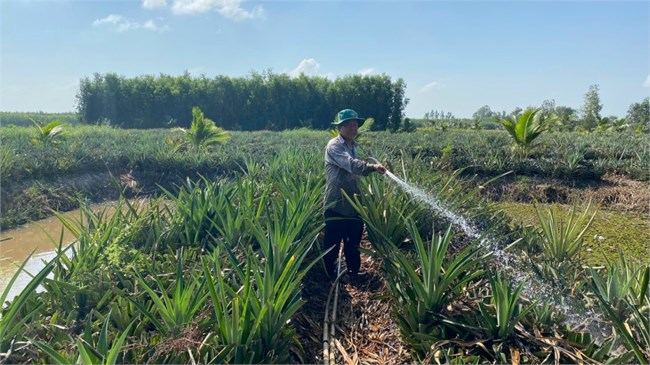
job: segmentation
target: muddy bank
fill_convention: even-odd
[[[532,203],[536,201],[542,203],[572,204],[574,202],[586,202],[590,200],[601,208],[617,211],[630,211],[642,213],[650,213],[650,187],[648,182],[636,181],[623,176],[615,175],[605,175],[601,180],[577,184],[559,180],[545,179],[526,179],[504,178],[485,187],[480,193],[481,197],[489,200],[503,202]]]
[[[10,229],[32,221],[43,219],[52,215],[52,210],[59,212],[65,212],[79,208],[81,201],[96,203],[118,199],[122,194],[127,198],[162,195],[161,187],[174,192],[180,186],[189,178],[195,179],[201,176],[212,179],[222,174],[222,171],[216,169],[211,171],[176,171],[170,172],[148,171],[98,172],[78,174],[55,178],[50,181],[38,180],[29,180],[10,183],[4,182],[0,190],[0,231]]]

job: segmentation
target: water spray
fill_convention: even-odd
[[[595,340],[600,343],[604,340],[602,328],[593,328],[594,326],[598,327],[597,322],[601,316],[591,310],[585,314],[585,318],[590,318],[591,322],[585,326],[584,318],[575,312],[574,308],[569,304],[558,304],[557,300],[560,296],[556,289],[548,284],[540,282],[520,269],[524,266],[520,258],[511,253],[506,251],[520,240],[518,240],[504,248],[499,247],[497,243],[487,237],[482,237],[477,228],[461,215],[457,214],[446,208],[442,202],[423,190],[406,182],[387,170],[385,175],[400,186],[406,192],[435,211],[441,214],[457,227],[463,230],[470,239],[480,239],[479,246],[487,249],[500,265],[502,271],[507,273],[517,284],[524,283],[522,294],[529,298],[539,298],[544,302],[552,304],[556,309],[566,316],[566,323],[578,327],[584,326],[592,335]],[[379,162],[375,157],[367,157],[378,164]]]
[[[469,236],[473,239],[478,239],[480,235],[475,227],[468,222],[464,217],[454,213],[444,207],[440,201],[423,190],[409,184],[387,170],[385,175],[395,182],[403,189],[412,196],[418,200],[424,203],[434,210],[442,214],[454,224],[459,227]],[[373,157],[369,157],[369,159],[379,163],[377,159]],[[485,239],[481,242],[484,243]]]

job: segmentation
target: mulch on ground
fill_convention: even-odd
[[[367,273],[366,278],[358,283],[350,283],[345,274],[340,282],[336,315],[334,336],[330,340],[331,364],[356,364],[360,363],[377,364],[392,364],[412,362],[408,349],[401,339],[397,325],[393,319],[392,304],[386,284],[381,274],[380,262],[362,253],[361,269]],[[323,270],[317,266],[304,279],[303,296],[306,301],[300,312],[294,319],[300,340],[303,345],[305,357],[296,361],[306,363],[325,363],[323,352],[323,329],[326,303],[332,283],[327,279]],[[370,244],[364,237],[361,247],[370,248]]]

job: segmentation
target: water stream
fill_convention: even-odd
[[[24,270],[10,288],[7,300],[11,300],[22,291],[32,278],[26,273],[37,274],[55,255],[55,249],[63,231],[63,242],[68,243],[74,240],[72,233],[65,229],[57,217],[50,217],[42,220],[29,223],[17,228],[0,232],[0,293],[3,292],[20,265],[27,260]],[[78,210],[65,214],[69,217],[78,214]]]
[[[521,267],[527,267],[526,263],[518,256],[506,251],[495,241],[487,237],[481,237],[481,232],[463,216],[448,209],[434,196],[402,180],[388,171],[384,174],[409,194],[435,211],[441,214],[457,227],[463,230],[468,237],[474,240],[480,239],[480,246],[489,250],[492,254],[493,260],[502,272],[506,273],[517,285],[524,283],[522,294],[526,298],[553,305],[555,309],[566,317],[565,323],[570,326],[573,330],[577,330],[589,332],[597,343],[601,343],[611,334],[611,329],[607,326],[601,326],[603,316],[590,310],[581,309],[582,313],[578,313],[578,308],[585,307],[572,302],[562,296],[559,290],[546,283],[541,282],[531,271],[523,271]]]
[[[60,241],[67,246],[76,239],[71,232],[65,228],[59,218],[52,216],[45,219],[32,222],[16,228],[0,232],[0,293],[3,292],[20,265],[27,260],[24,270],[10,288],[7,300],[11,300],[22,291],[31,279],[29,273],[35,276],[56,254],[55,250]],[[114,211],[114,202],[108,202],[92,206],[93,211],[104,210],[109,217]],[[67,219],[80,219],[81,215],[80,209],[61,214]]]

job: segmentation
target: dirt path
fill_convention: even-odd
[[[377,364],[387,364],[410,363],[412,360],[407,348],[400,338],[399,330],[393,319],[392,306],[387,287],[381,274],[380,263],[366,255],[362,254],[362,270],[367,272],[367,280],[357,285],[344,282],[339,286],[337,317],[335,323],[335,335],[329,347],[334,354],[334,364],[356,364],[360,363]],[[300,339],[304,347],[305,357],[300,363],[324,363],[323,354],[323,323],[327,298],[331,285],[320,268],[316,266],[306,278],[303,293],[306,302],[296,319]],[[365,238],[361,245],[366,248],[370,248],[370,244]]]

